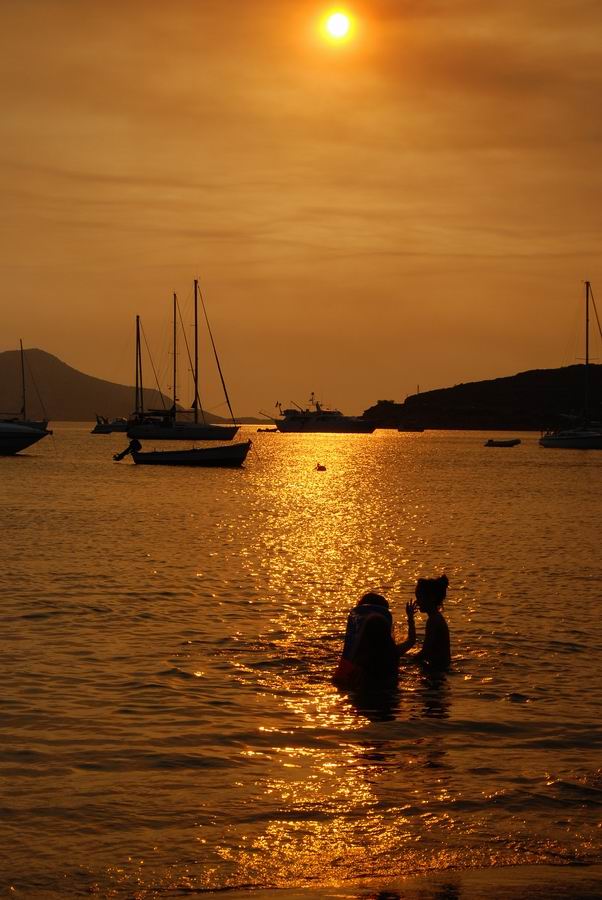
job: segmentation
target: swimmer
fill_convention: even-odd
[[[400,657],[414,646],[416,639],[413,602],[406,605],[407,627],[407,637],[404,642],[396,643],[393,636],[393,624],[388,602],[383,596],[375,593],[368,593],[363,596],[349,616],[343,653],[333,679],[338,686],[353,690],[393,689],[397,683]]]
[[[432,669],[442,670],[449,667],[451,660],[450,638],[448,625],[441,611],[449,582],[446,574],[436,578],[419,578],[416,584],[415,593],[416,600],[414,606],[427,616],[424,641],[421,650],[409,658],[423,663]]]

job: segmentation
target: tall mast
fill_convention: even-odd
[[[21,411],[23,420],[26,420],[26,393],[25,376],[24,357],[24,353],[23,348],[22,339],[20,339],[20,350],[21,364],[22,386],[22,407]]]
[[[177,297],[174,291],[173,298],[173,377],[173,415],[175,420],[177,397]]]
[[[142,360],[140,336],[140,317],[136,314],[136,349],[135,353],[136,361],[135,386],[135,414],[142,416],[144,412],[143,391],[142,364]]]
[[[589,417],[589,306],[590,282],[586,280],[585,285],[585,386],[584,409],[584,415],[586,424]]]
[[[194,423],[198,422],[198,363],[198,279],[194,279],[194,374],[194,401],[193,405],[194,409]]]

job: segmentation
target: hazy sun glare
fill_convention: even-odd
[[[338,10],[329,13],[324,20],[324,29],[326,34],[331,40],[338,41],[344,40],[350,36],[352,22],[350,16],[344,11]]]

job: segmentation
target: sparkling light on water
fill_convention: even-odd
[[[90,437],[81,426],[55,427],[56,442],[19,460],[1,459],[5,508],[0,586],[5,627],[0,669],[5,689],[1,805],[8,812],[4,878],[25,896],[60,897],[75,890],[149,898],[166,891],[237,887],[323,888],[372,878],[387,882],[409,874],[505,864],[600,862],[599,667],[602,627],[596,608],[602,582],[598,563],[600,454],[546,454],[529,434],[512,455],[490,453],[476,434],[378,434],[362,436],[253,435],[257,446],[241,472],[153,472],[111,462],[120,439]],[[369,588],[386,593],[400,624],[417,575],[447,572],[451,585],[446,611],[452,634],[454,662],[452,673],[434,682],[404,664],[397,694],[368,703],[338,692],[329,680],[341,646],[347,610]]]

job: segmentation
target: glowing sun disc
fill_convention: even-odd
[[[335,39],[342,39],[348,35],[350,28],[350,18],[344,12],[335,12],[330,15],[326,22],[326,29],[329,35]]]

